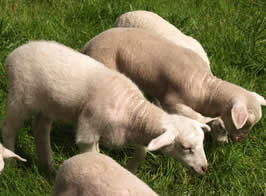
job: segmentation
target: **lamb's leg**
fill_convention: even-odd
[[[126,168],[133,173],[136,173],[136,171],[139,165],[145,158],[147,152],[145,148],[146,147],[140,146],[136,146],[136,148],[133,155],[132,159],[127,163]]]
[[[90,143],[83,143],[79,141],[78,143],[78,141],[76,142],[79,148],[80,152],[80,153],[89,152],[99,152],[99,148],[98,144],[99,146],[98,142]]]
[[[186,105],[182,104],[176,104],[174,108],[168,109],[166,109],[170,111],[168,112],[180,114],[195,120],[199,121],[199,122],[208,124],[211,128],[211,134],[212,136],[217,142],[222,143],[228,143],[228,133],[225,128],[224,124],[221,118],[220,117],[214,118],[212,118],[206,117],[195,111],[193,109]]]
[[[90,125],[86,116],[81,116],[79,119],[76,134],[76,143],[78,146],[81,153],[88,152],[99,152],[99,135],[97,131],[92,127]]]
[[[186,105],[182,104],[175,104],[174,108],[173,105],[174,104],[163,104],[163,107],[162,105],[158,99],[155,98],[154,97],[152,102],[159,107],[166,110],[166,111],[170,113],[174,113],[182,115],[198,121],[202,123],[206,123],[214,119],[211,118],[202,116],[201,114],[195,111],[190,107]]]
[[[22,127],[22,122],[18,122],[17,120],[13,119],[8,116],[7,116],[3,119],[2,124],[2,131],[3,145],[10,150],[14,152],[15,150],[15,145],[16,133],[18,129]]]
[[[176,104],[176,109],[177,113],[189,117],[202,123],[204,123],[208,124],[211,128],[211,135],[217,142],[222,143],[228,143],[228,134],[225,128],[223,121],[219,117],[215,118],[212,118],[206,117],[195,111],[191,108],[183,104]]]
[[[16,134],[20,127],[21,128],[23,125],[24,121],[28,116],[26,110],[21,111],[17,110],[19,109],[19,107],[13,108],[15,107],[9,106],[7,108],[7,113],[3,120],[2,121],[2,134],[3,144],[5,147],[13,152],[15,152],[15,146]],[[10,161],[9,165],[11,165],[15,166],[16,164],[15,160],[10,160],[9,163]]]
[[[33,121],[32,124],[33,133],[35,138],[36,149],[40,163],[40,165],[46,169],[48,169],[49,172],[54,173],[56,171],[54,167],[52,154],[51,150],[50,139],[50,131],[52,123],[52,121],[51,119],[44,116],[43,114],[39,113]]]
[[[182,104],[176,104],[175,109],[176,113],[189,117],[192,119],[196,120],[202,123],[208,123],[214,120],[213,119],[213,118],[206,117],[197,112],[190,107],[186,105]]]

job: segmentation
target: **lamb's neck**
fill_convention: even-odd
[[[128,137],[130,141],[129,142],[133,144],[139,144],[137,145],[147,146],[150,141],[163,133],[162,124],[161,124],[163,116],[165,112],[156,106],[144,99],[141,100],[141,101],[129,110],[130,112],[129,125],[128,129],[130,129],[129,134],[130,134]]]
[[[208,76],[210,77],[206,78],[208,82],[206,82],[206,90],[203,101],[200,108],[198,108],[198,111],[203,115],[212,117],[219,116],[229,109],[227,108],[232,106],[233,103],[236,98],[241,99],[245,99],[245,96],[246,90],[236,85],[218,78],[214,76]]]

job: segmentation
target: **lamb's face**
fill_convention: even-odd
[[[247,135],[248,133],[255,124],[261,119],[262,115],[262,111],[261,106],[265,106],[266,102],[263,97],[255,93],[251,93],[249,97],[244,101],[240,102],[235,102],[232,107],[231,110],[226,112],[222,117],[224,121],[225,126],[229,133],[229,134],[233,141],[238,142],[242,141]]]
[[[160,149],[164,153],[174,157],[175,159],[180,160],[190,167],[194,169],[198,173],[204,175],[207,169],[208,165],[207,161],[203,147],[204,133],[202,128],[210,130],[210,127],[197,121],[188,118],[183,116],[177,115],[168,115],[168,117],[164,120],[163,125],[165,132],[161,135],[150,142],[147,149],[151,151]]]
[[[216,119],[208,123],[208,124],[211,128],[212,129],[211,134],[212,136],[217,142],[222,143],[228,143],[228,133],[225,127],[223,120],[220,118],[216,118]]]
[[[175,124],[176,128],[180,131],[178,136],[177,136],[172,144],[162,149],[162,152],[166,153],[172,156],[176,159],[180,160],[186,165],[189,167],[193,168],[196,172],[202,175],[204,175],[207,170],[208,165],[206,157],[203,146],[204,134],[203,130],[201,128],[201,124],[196,121],[189,119],[188,121],[187,119],[182,122],[183,124],[181,130],[180,128],[180,124],[178,123]]]

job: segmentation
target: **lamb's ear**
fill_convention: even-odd
[[[246,106],[243,103],[239,102],[235,102],[231,110],[231,114],[233,122],[236,128],[238,129],[242,128],[245,124],[248,118],[248,114]]]
[[[211,131],[210,125],[209,127],[207,124],[199,123],[200,127],[204,130],[202,131],[209,132]]]
[[[165,146],[169,145],[173,142],[175,138],[175,133],[174,135],[173,131],[167,131],[165,132],[161,135],[151,141],[148,145],[146,149],[149,151],[154,151],[159,149]]]
[[[14,158],[18,160],[26,162],[27,160],[22,158],[13,152],[6,148],[4,148],[3,153],[3,158],[6,159],[10,158]]]

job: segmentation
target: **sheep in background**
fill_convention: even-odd
[[[179,46],[190,49],[196,53],[206,62],[206,64],[210,70],[210,63],[207,55],[200,43],[197,40],[190,36],[186,35],[178,29],[173,25],[155,13],[147,11],[141,10],[136,10],[138,11],[134,11],[128,12],[123,14],[119,17],[117,19],[114,26],[117,27],[131,27],[145,29],[157,33]]]
[[[15,159],[26,162],[26,159],[24,159],[19,156],[13,152],[6,148],[0,143],[0,174],[4,168],[4,159],[14,158]]]
[[[157,98],[165,110],[171,113],[179,113],[180,110],[187,112],[186,116],[192,117],[198,116],[221,117],[225,127],[231,137],[235,141],[240,141],[245,138],[251,128],[261,119],[262,115],[261,106],[266,106],[266,100],[255,92],[251,92],[239,86],[215,77],[200,56],[191,50],[177,45],[169,41],[163,37],[153,32],[137,28],[112,28],[98,35],[87,43],[83,48],[81,52],[101,62],[106,66],[114,70],[117,70],[132,79],[138,86],[142,90],[151,96]],[[201,122],[205,120],[196,119]]]
[[[76,142],[81,152],[96,151],[99,139],[103,140],[104,144],[117,146],[130,145],[136,146],[136,152],[129,166],[132,172],[137,168],[138,162],[145,158],[146,150],[152,151],[161,149],[165,153],[183,162],[200,174],[205,174],[208,165],[203,147],[204,134],[202,129],[209,130],[209,126],[180,115],[170,115],[146,100],[142,93],[132,81],[122,74],[107,68],[102,64],[89,57],[58,43],[49,41],[32,41],[14,50],[6,59],[5,66],[8,76],[8,93],[7,113],[3,121],[2,133],[4,145],[14,151],[16,132],[23,125],[23,121],[28,118],[34,113],[38,114],[33,122],[33,130],[40,163],[47,167],[50,171],[54,171],[53,162],[50,145],[50,129],[53,120],[61,120],[77,123],[76,136]]]
[[[158,196],[151,188],[138,178],[127,170],[122,167],[116,162],[111,158],[105,155],[98,153],[90,152],[77,155],[67,160],[61,165],[57,174],[53,191],[53,196]]]

